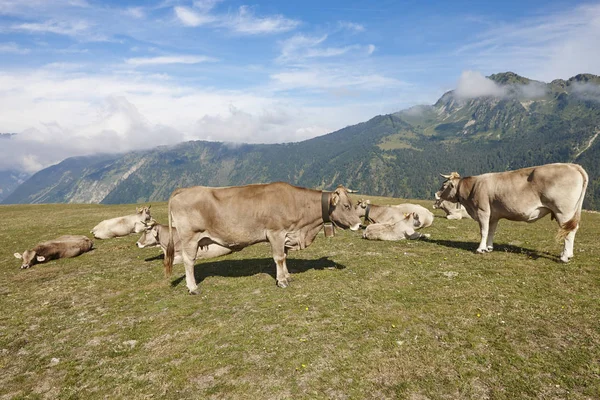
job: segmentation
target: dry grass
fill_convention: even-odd
[[[12,253],[63,234],[85,234],[100,220],[133,212],[134,205],[41,205],[1,207],[0,250],[0,399],[24,398],[57,399],[77,398],[246,399],[395,399],[600,399],[600,281],[599,260],[600,214],[585,213],[575,244],[575,259],[567,265],[556,261],[562,247],[554,241],[556,223],[547,218],[534,224],[501,221],[493,254],[474,255],[479,238],[474,220],[448,221],[437,212],[429,240],[389,242],[364,241],[357,232],[339,232],[329,240],[321,235],[308,249],[292,253],[288,264],[294,279],[289,289],[276,288],[269,245],[259,244],[232,255],[199,263],[195,268],[202,294],[187,296],[182,265],[176,265],[174,279],[165,281],[159,249],[136,249],[137,235],[95,242],[96,249],[77,258],[55,261],[22,271]],[[152,204],[153,216],[166,222],[166,203]],[[372,198],[373,202],[381,204],[400,200]],[[429,207],[432,202],[415,201]]]

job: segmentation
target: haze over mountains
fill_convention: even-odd
[[[584,166],[591,178],[583,208],[600,209],[600,99],[600,76],[582,73],[567,80],[558,79],[549,83],[539,82],[508,72],[493,75],[444,94],[433,106],[418,106],[392,114],[377,116],[368,121],[322,136],[296,143],[258,145],[197,141],[124,154],[69,158],[32,176],[4,199],[4,203],[135,203],[167,200],[174,188],[196,185],[222,186],[275,181],[280,180],[307,187],[330,189],[342,183],[365,194],[425,199],[432,198],[440,183],[439,172],[457,171],[464,176],[494,171],[502,171],[553,162],[575,162]]]

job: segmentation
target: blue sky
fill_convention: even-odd
[[[483,76],[508,71],[545,82],[582,73],[600,74],[600,3],[568,1],[438,1],[288,1],[170,0],[142,1],[51,0],[0,0],[0,132],[19,134],[0,143],[0,170],[10,166],[34,171],[73,155],[135,150],[190,140],[213,140],[233,142],[268,143],[304,140],[367,120],[376,115],[395,112],[417,104],[432,104],[446,91],[461,85],[479,86]]]

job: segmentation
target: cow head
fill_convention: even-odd
[[[343,229],[349,228],[352,230],[358,230],[360,226],[361,222],[360,218],[357,214],[352,204],[352,201],[349,196],[347,189],[340,185],[336,189],[331,195],[329,201],[329,215],[332,222],[337,226]]]
[[[405,216],[405,221],[409,221],[408,222],[410,225],[412,222],[413,227],[417,228],[421,227],[421,222],[419,216],[419,214],[415,212],[410,213],[404,214]]]
[[[148,222],[144,222],[145,230],[142,234],[138,241],[136,243],[137,248],[143,248],[151,246],[159,246],[158,230],[155,226],[157,222],[153,219]]]
[[[363,217],[366,215],[366,211],[367,207],[370,203],[370,200],[367,200],[359,199],[355,207],[355,211],[356,211],[358,218]]]
[[[45,256],[37,255],[34,250],[25,250],[22,255],[19,253],[14,253],[15,258],[21,259],[22,261],[21,269],[29,268],[34,265],[45,261]]]
[[[146,206],[148,207],[136,207],[136,213],[139,214],[140,220],[141,221],[149,221],[151,220],[150,209],[151,206]]]
[[[457,172],[453,172],[449,175],[439,174],[446,179],[439,190],[435,195],[436,199],[440,200],[440,205],[442,200],[447,200],[453,202],[458,202],[458,194],[457,187],[458,189],[458,184],[461,178]]]

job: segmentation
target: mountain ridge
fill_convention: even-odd
[[[301,142],[276,144],[229,144],[218,142],[196,141],[119,155],[108,155],[70,159],[38,172],[5,199],[5,203],[76,202],[129,203],[166,200],[175,188],[194,185],[225,186],[282,180],[302,186],[328,190],[341,183],[367,194],[408,198],[430,198],[439,185],[439,172],[459,171],[464,176],[555,162],[577,162],[582,164],[590,175],[590,185],[584,206],[600,210],[599,156],[600,152],[600,77],[590,74],[579,74],[567,80],[557,80],[547,83],[532,80],[510,72],[489,75],[488,79],[495,85],[493,95],[462,98],[456,90],[445,92],[435,104],[414,107],[391,114],[376,116],[367,121]]]

